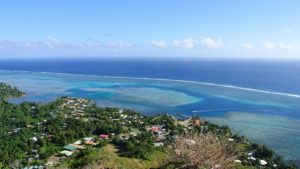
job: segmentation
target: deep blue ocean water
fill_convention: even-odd
[[[6,82],[18,87],[29,94],[25,97],[11,101],[18,103],[25,100],[34,101],[50,101],[59,96],[63,95],[92,98],[99,106],[114,106],[134,109],[146,114],[165,113],[180,113],[190,115],[197,114],[213,122],[230,126],[234,132],[242,134],[256,142],[266,144],[274,149],[287,160],[300,160],[300,61],[290,61],[218,60],[182,59],[132,59],[120,58],[118,59],[63,59],[49,60],[45,59],[35,60],[0,60],[0,81]],[[162,79],[187,80],[183,81],[161,80]],[[136,78],[115,78],[117,77],[138,77]],[[19,70],[30,71],[21,73]],[[1,71],[2,70],[17,70],[15,71]],[[40,72],[54,72],[52,73],[38,73]],[[142,79],[146,77],[156,79]],[[101,76],[114,76],[112,77],[99,77]],[[52,74],[54,73],[65,73],[63,74]]]
[[[279,92],[284,92],[300,94],[300,61],[283,61],[245,60],[208,60],[187,58],[183,59],[174,58],[168,59],[139,59],[135,58],[99,59],[93,59],[89,58],[85,59],[72,59],[55,59],[49,60],[45,59],[35,60],[0,60],[0,69],[19,70],[25,70],[41,72],[54,72],[78,74],[114,76],[139,77],[161,78],[174,79],[189,80],[222,84],[226,84],[265,90],[269,90]]]

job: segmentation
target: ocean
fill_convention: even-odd
[[[47,102],[63,95],[81,97],[89,97],[100,106],[108,106],[128,108],[147,114],[178,113],[189,115],[196,114],[210,121],[223,125],[229,125],[235,133],[243,134],[252,140],[269,146],[286,159],[299,161],[300,157],[300,61],[227,60],[180,58],[158,59],[149,58],[141,59],[132,58],[104,59],[72,59],[10,60],[0,60],[0,80],[16,86],[28,93],[26,97],[10,100],[16,103],[27,101]]]
[[[24,70],[42,72],[52,72],[78,74],[114,76],[141,77],[175,79],[198,81],[232,85],[272,91],[300,94],[300,61],[275,61],[253,60],[208,60],[188,58],[184,59],[175,58],[167,59],[136,59],[138,58],[94,59],[90,58],[84,59],[73,59],[55,59],[25,60],[0,60],[0,69],[15,70]]]

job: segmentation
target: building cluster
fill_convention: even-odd
[[[123,140],[127,140],[131,137],[136,137],[142,132],[133,126],[144,126],[146,130],[152,133],[154,138],[154,147],[162,147],[165,145],[167,138],[175,139],[178,137],[175,135],[171,135],[171,130],[167,128],[165,124],[157,124],[145,126],[144,116],[138,115],[138,114],[125,111],[122,109],[118,109],[117,111],[108,115],[105,118],[120,124],[123,128],[130,128],[130,130],[116,136]],[[32,166],[25,168],[28,169],[41,168],[45,167],[54,166],[67,159],[79,152],[88,147],[94,147],[98,145],[100,140],[105,140],[110,139],[116,135],[113,133],[102,133],[97,136],[86,137],[64,146],[65,147],[61,147],[61,151],[49,157],[46,162],[44,166]],[[95,117],[89,117],[85,112],[86,108],[88,108],[91,104],[89,100],[85,99],[69,97],[67,98],[62,98],[62,101],[58,108],[58,111],[66,112],[64,114],[66,118],[74,118],[83,120],[97,118],[97,114]],[[191,130],[195,127],[200,127],[204,131],[209,130],[209,126],[203,120],[195,118],[189,117],[184,120],[179,120],[172,116],[175,125],[181,126],[183,130],[187,132]],[[53,135],[45,133],[43,133],[40,135],[34,136],[28,139],[33,142],[37,142],[41,138],[46,138],[50,140],[52,139]],[[27,161],[31,162],[39,158],[38,150],[32,149],[28,154]],[[259,160],[260,166],[265,166],[269,163],[267,161],[255,158],[251,152],[249,152],[247,161],[255,161]],[[40,126],[47,121],[43,121],[31,126],[26,126],[29,128],[35,128]],[[195,140],[186,139],[186,144],[191,146],[196,144]],[[16,128],[10,133],[18,133],[22,128]],[[235,138],[228,138],[228,142],[236,142]],[[237,159],[233,162],[238,163],[242,163],[242,160]],[[217,128],[217,131],[224,129]],[[62,129],[67,126],[61,126]]]
[[[116,112],[114,117],[110,116],[109,118],[113,121],[117,121],[123,126],[131,126],[133,123],[144,124],[143,118],[145,117],[141,116],[138,116],[140,115],[127,113],[122,109],[121,109],[119,110],[117,111],[119,112]]]
[[[154,125],[150,126],[146,126],[146,130],[151,132],[154,136],[154,146],[157,147],[164,146],[164,141],[165,141],[167,136],[170,134],[170,130],[167,130],[165,127],[165,125]]]
[[[81,98],[69,97],[65,98],[62,98],[62,104],[58,107],[62,110],[67,110],[71,113],[70,114],[77,116],[83,116],[84,114],[84,110],[91,104],[90,100]]]
[[[110,138],[108,134],[100,134],[97,139],[95,136],[90,137],[86,137],[80,140],[78,140],[74,142],[63,147],[62,146],[62,151],[48,158],[46,164],[45,162],[45,167],[54,166],[73,155],[86,148],[89,147],[97,146],[98,145],[100,140],[103,139],[108,139]]]

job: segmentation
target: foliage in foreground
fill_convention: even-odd
[[[227,139],[218,137],[211,133],[197,133],[199,134],[183,135],[179,136],[170,146],[169,151],[169,160],[167,164],[163,168],[168,166],[172,166],[175,168],[219,168],[226,169],[235,168],[234,160],[236,159],[237,155],[236,149],[235,149],[234,145],[230,143]]]
[[[89,151],[85,151],[86,155],[79,157],[80,158],[75,157],[64,162],[60,165],[55,167],[57,168],[55,169],[71,168],[75,169],[79,168],[84,169],[117,169],[121,168],[128,169],[143,169],[156,168],[160,166],[163,162],[167,154],[162,151],[154,150],[147,160],[143,159],[139,159],[130,157],[126,157],[121,154],[122,152],[119,147],[112,144],[108,144],[98,149],[90,149]]]

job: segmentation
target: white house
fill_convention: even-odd
[[[155,148],[156,147],[159,147],[164,146],[164,143],[162,142],[158,142],[154,143]]]
[[[264,160],[260,160],[260,164],[263,166],[269,164]]]

